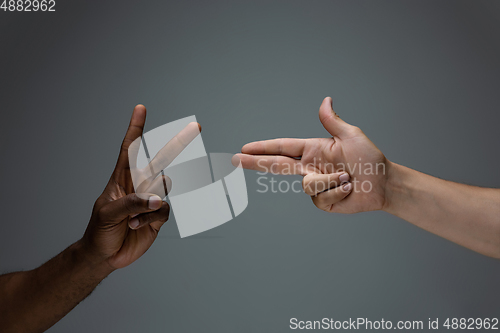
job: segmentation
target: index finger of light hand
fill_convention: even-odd
[[[294,157],[298,157],[302,156],[306,142],[306,139],[299,139],[281,138],[277,139],[262,141],[258,141],[249,143],[242,147],[242,153],[246,154],[261,155],[280,155]]]
[[[304,171],[302,165],[299,160],[294,159],[290,157],[283,156],[259,155],[237,154],[236,155],[239,159],[242,168],[254,170],[262,172],[268,172],[276,174],[291,175],[295,174],[298,175],[304,175]]]

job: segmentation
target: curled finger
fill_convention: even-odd
[[[337,172],[339,173],[325,174],[309,174],[304,177],[302,183],[303,189],[306,194],[313,196],[330,189],[335,188],[349,181],[350,177],[348,173],[344,172]]]
[[[135,230],[152,223],[159,222],[163,223],[167,221],[169,217],[170,207],[167,202],[163,202],[161,208],[153,212],[146,213],[140,214],[130,219],[129,223],[129,227]]]
[[[317,195],[312,197],[313,202],[315,206],[324,211],[331,212],[335,204],[342,200],[349,195],[352,191],[353,187],[352,183],[348,182],[341,186],[322,192]]]

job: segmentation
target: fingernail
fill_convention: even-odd
[[[135,229],[139,226],[140,222],[138,218],[134,218],[129,221],[129,226],[131,229]]]
[[[340,175],[339,179],[341,183],[342,184],[348,182],[350,177],[348,173],[343,173],[345,174]]]
[[[351,191],[352,187],[352,183],[347,183],[342,186],[344,187],[342,187],[345,192],[347,192]]]
[[[240,164],[241,163],[240,158],[238,153],[234,155],[233,156],[231,160],[232,165],[236,167],[238,167]]]
[[[149,209],[154,210],[155,210],[160,208],[162,204],[162,199],[158,196],[151,196],[149,199],[148,205]]]

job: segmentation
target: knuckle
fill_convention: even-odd
[[[278,149],[279,155],[281,155],[283,151],[283,141],[285,140],[281,139],[278,139],[277,144],[278,142]]]
[[[305,176],[302,181],[302,186],[305,193],[309,195],[313,195],[314,194],[311,188],[311,182],[307,175]]]
[[[169,204],[165,202],[162,206],[158,211],[146,214],[145,215],[146,218],[144,222],[150,224],[148,223],[159,222],[163,222],[161,223],[167,222],[169,218],[170,208]]]
[[[337,174],[328,178],[328,184],[330,188],[335,188],[339,186],[340,184],[340,173]]]
[[[340,187],[336,194],[334,202],[335,203],[339,202],[346,198],[349,193],[349,191],[345,191]]]
[[[128,195],[124,201],[124,208],[128,210],[136,203],[137,197],[136,195]]]
[[[319,197],[312,197],[314,205],[315,205],[318,209],[329,212],[328,211],[329,206],[330,205],[326,204],[319,199]]]
[[[326,112],[321,112],[322,108],[320,106],[320,110],[319,117],[321,122],[324,123],[328,122],[329,121],[333,118],[335,118],[335,114],[331,112],[328,112],[328,110],[324,111]]]
[[[163,223],[168,221],[169,217],[169,212],[164,213],[166,214],[162,214],[161,218],[159,220],[160,222],[164,222]]]
[[[144,200],[140,198],[137,194],[130,194],[132,195],[128,195],[125,201],[124,208],[126,211],[130,212],[134,211],[134,208],[140,206],[144,204],[143,202]]]
[[[342,194],[340,198],[339,197],[339,201],[344,199],[352,192],[350,191],[342,191]]]
[[[321,209],[317,199],[317,197],[311,197],[313,202],[313,203],[316,207]]]
[[[277,174],[278,172],[278,157],[276,156],[274,156],[271,160],[270,172],[273,174]]]
[[[103,221],[109,218],[110,214],[109,209],[106,205],[97,209],[96,214],[99,220]]]
[[[160,212],[161,216],[160,217],[160,221],[164,222],[168,221],[170,212],[170,207],[168,203],[165,203],[162,207]]]
[[[133,140],[126,138],[125,138],[122,143],[120,148],[122,152],[128,152],[129,147],[130,147],[133,142]]]
[[[363,134],[363,132],[359,127],[355,126],[351,126],[350,130],[351,132],[352,133],[357,135],[362,134]]]
[[[140,219],[143,224],[148,224],[154,222],[154,214],[150,213],[148,214],[144,214]]]
[[[325,194],[327,193],[321,193],[317,195],[317,197],[318,205],[323,206],[325,205],[327,200],[326,201],[326,196]]]
[[[325,191],[328,190],[329,186],[329,183],[323,179],[316,181],[315,184],[315,189],[317,193],[320,193]]]

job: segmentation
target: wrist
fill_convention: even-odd
[[[110,274],[115,270],[108,262],[105,258],[95,254],[95,253],[84,239],[80,239],[71,246],[75,256],[75,260],[86,269],[90,271],[93,276],[102,280]]]
[[[421,177],[426,175],[419,172],[395,163],[389,163],[388,174],[385,191],[385,202],[383,210],[393,215],[401,217],[408,211],[408,205],[412,203],[415,198],[416,193],[419,191],[419,185],[424,181]]]
[[[389,161],[387,164],[387,175],[384,193],[385,197],[384,204],[382,210],[391,214],[395,214],[397,203],[396,204],[397,197],[401,195],[401,193],[404,189],[403,183],[404,175],[404,167],[398,164]]]

